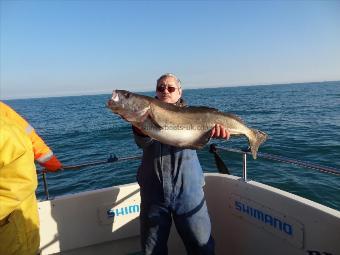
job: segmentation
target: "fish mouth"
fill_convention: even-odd
[[[119,100],[119,95],[115,90],[112,92],[111,101],[116,102],[120,101]]]
[[[119,103],[119,94],[114,90],[112,93],[111,97],[108,101],[107,103],[107,107],[112,108],[110,109],[115,109],[117,106],[118,101]]]

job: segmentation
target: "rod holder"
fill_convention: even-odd
[[[46,197],[46,200],[49,200],[49,195],[47,182],[46,177],[46,172],[43,172],[42,175],[44,185],[44,189]]]

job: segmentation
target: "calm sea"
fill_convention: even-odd
[[[315,163],[340,169],[340,82],[331,82],[294,84],[186,90],[183,95],[190,105],[203,105],[217,108],[222,111],[236,113],[250,126],[268,132],[270,138],[260,149],[260,151]],[[73,165],[106,159],[112,154],[122,157],[142,154],[134,142],[130,126],[107,109],[105,104],[110,95],[95,95],[91,96],[80,96],[11,100],[5,101],[25,117],[45,140],[64,165]],[[248,163],[248,178],[260,182],[270,185],[340,210],[340,177],[263,159],[254,160],[250,159]],[[55,196],[134,182],[139,160],[134,160],[84,168],[80,170],[66,171],[48,174],[47,177],[50,195]],[[224,152],[221,154],[232,174],[242,176],[241,155]],[[205,172],[216,172],[212,154],[208,152],[208,146],[197,152]],[[234,138],[227,141],[214,140],[215,143],[234,148],[244,148],[248,142],[242,138]],[[39,176],[38,198],[44,199],[43,184]],[[152,96],[154,93],[143,93]]]

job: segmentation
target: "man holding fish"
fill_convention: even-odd
[[[134,111],[116,111],[114,104],[115,94],[107,105],[114,111],[119,114],[126,120],[132,123],[136,143],[143,151],[142,162],[137,174],[137,179],[141,189],[141,211],[140,215],[141,225],[141,241],[143,252],[147,254],[168,254],[167,243],[171,226],[173,220],[177,230],[183,241],[188,254],[214,254],[214,243],[211,233],[211,225],[203,191],[204,181],[204,175],[195,150],[191,148],[183,148],[163,143],[149,136],[147,131],[158,128],[159,124],[147,116],[147,109],[142,107],[139,102],[134,102]],[[163,75],[157,80],[156,95],[157,100],[183,108],[187,106],[182,97],[182,89],[180,81],[175,75],[168,73]],[[208,137],[204,137],[205,142],[212,137],[229,139],[230,132],[222,126],[218,124],[209,129]],[[175,125],[169,125],[169,132],[174,131],[170,129]],[[129,107],[125,104],[126,110]],[[178,123],[177,128],[182,124]]]
[[[214,243],[211,233],[211,225],[205,200],[203,188],[204,184],[204,175],[195,150],[202,148],[208,143],[211,137],[229,139],[230,136],[246,136],[254,159],[256,159],[258,147],[266,140],[267,136],[264,132],[247,127],[241,119],[232,113],[224,113],[212,108],[187,106],[183,100],[181,82],[175,75],[167,73],[161,76],[157,81],[156,98],[144,96],[121,90],[114,91],[107,105],[111,110],[132,124],[136,144],[143,149],[142,161],[137,174],[137,180],[140,186],[141,202],[140,222],[141,226],[141,243],[144,254],[168,254],[167,243],[172,222],[174,221],[176,228],[184,243],[187,253],[192,255],[205,254],[214,254]]]
[[[138,180],[141,186],[146,182],[144,197],[142,191],[141,220],[141,229],[142,247],[145,254],[167,254],[167,242],[173,217],[176,228],[184,243],[188,254],[214,254],[214,243],[211,234],[211,226],[208,212],[205,201],[203,189],[204,181],[203,172],[197,157],[196,151],[189,149],[181,149],[155,141],[150,148],[150,142],[148,137],[144,137],[138,129],[134,127],[135,138],[136,142],[144,151],[143,161],[138,174]],[[182,96],[182,90],[180,81],[174,74],[164,74],[157,80],[156,95],[159,100],[182,107],[186,106]],[[229,139],[229,132],[220,125],[216,125],[212,130],[211,136]],[[152,191],[156,184],[156,194]],[[148,183],[150,179],[155,181],[155,183]],[[155,173],[157,177],[153,176]]]
[[[138,172],[138,181],[141,186],[141,195],[142,199],[141,210],[141,239],[143,251],[147,254],[167,254],[167,242],[173,218],[176,228],[184,243],[188,254],[214,254],[214,244],[211,235],[211,226],[203,191],[204,179],[203,172],[197,157],[196,151],[189,149],[180,149],[173,146],[164,144],[144,135],[138,128],[134,127],[135,140],[138,146],[144,149],[142,164]],[[177,105],[181,107],[187,107],[182,97],[182,90],[180,81],[174,74],[164,74],[157,80],[156,96],[159,100],[168,103]],[[229,134],[222,126],[216,126],[213,130],[211,135],[218,137],[229,138]]]

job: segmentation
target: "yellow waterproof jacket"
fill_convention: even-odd
[[[35,195],[35,191],[37,187],[37,179],[31,140],[23,130],[10,120],[0,115],[0,255],[30,255],[36,254],[39,247],[39,223],[37,202]]]
[[[37,134],[32,126],[23,118],[15,111],[10,107],[4,103],[0,101],[0,116],[9,119],[23,129],[29,137],[32,143],[33,147],[34,157],[37,162],[44,167],[45,167],[50,171],[55,171],[61,168],[62,166],[58,159],[54,156],[52,151],[45,143],[41,137]]]

